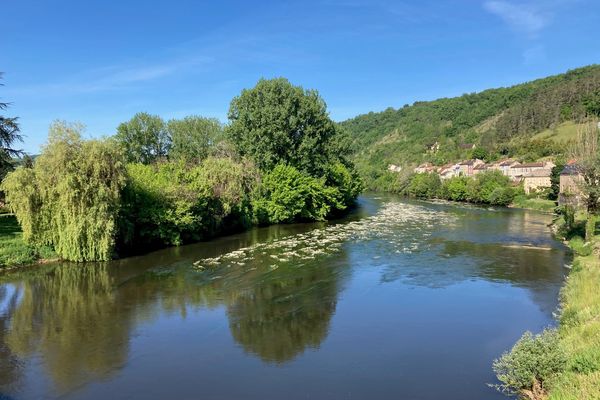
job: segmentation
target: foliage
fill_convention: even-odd
[[[173,119],[167,122],[167,130],[172,142],[169,154],[170,160],[182,160],[187,163],[198,163],[207,158],[210,154],[211,149],[222,135],[222,125],[218,120],[214,119],[195,116],[189,116],[179,120]]]
[[[117,129],[115,139],[122,149],[128,162],[134,162],[148,164],[166,157],[169,151],[171,144],[171,138],[164,122],[159,116],[151,115],[143,112],[135,114],[131,120],[120,124]]]
[[[352,168],[349,168],[341,162],[337,162],[330,165],[328,168],[325,182],[327,186],[336,188],[338,194],[338,198],[336,202],[337,206],[336,209],[340,211],[345,209],[354,203],[356,199],[363,189],[362,182],[356,171]]]
[[[120,230],[119,241],[120,247],[123,251],[148,245],[178,245],[210,237],[222,231],[226,222],[230,229],[248,225],[251,218],[249,208],[249,195],[258,176],[251,165],[237,163],[230,159],[207,158],[201,165],[190,167],[182,162],[159,163],[154,165],[132,164],[127,165],[127,183],[123,191],[123,205],[120,216]]]
[[[482,147],[478,147],[472,150],[471,157],[473,159],[488,160],[490,156],[489,152],[485,149]]]
[[[125,178],[121,152],[111,142],[104,140],[94,140],[84,141],[81,137],[82,125],[70,124],[58,121],[51,126],[48,141],[32,169],[20,167],[6,177],[2,184],[8,204],[15,214],[23,230],[23,237],[26,242],[36,246],[51,245],[60,257],[72,261],[106,260],[112,257],[116,229],[116,217],[120,204],[120,194]]]
[[[501,173],[501,171],[493,170],[491,171],[486,171],[476,175],[474,179],[469,180],[468,191],[467,197],[469,201],[477,203],[482,203],[494,205],[507,205],[511,203],[515,196],[515,190],[511,187],[509,178]]]
[[[559,336],[556,330],[546,329],[540,334],[535,336],[530,332],[526,332],[513,347],[510,352],[505,353],[493,363],[493,368],[501,384],[495,386],[501,391],[509,395],[524,394],[533,399],[539,398],[548,390],[548,383],[566,368],[567,359],[564,351],[560,346]]]
[[[582,190],[584,194],[588,212],[592,213],[596,213],[600,212],[600,140],[599,142],[600,131],[595,124],[586,124],[579,133],[577,141],[571,145],[570,156],[577,160],[576,168],[583,178]]]
[[[21,155],[22,151],[15,148],[14,145],[17,142],[22,142],[22,137],[18,123],[18,119],[14,117],[9,117],[0,115],[0,182],[8,171],[12,170],[12,162],[11,158]],[[0,102],[0,111],[8,109],[9,103]],[[0,78],[3,76],[0,72]]]
[[[441,187],[441,183],[440,179],[438,175],[434,173],[418,173],[413,176],[406,190],[407,194],[414,197],[421,198],[434,198],[438,196]]]
[[[286,164],[315,176],[322,176],[330,163],[340,158],[339,150],[342,141],[337,137],[340,133],[328,115],[325,103],[316,91],[294,86],[284,78],[268,80],[261,79],[254,88],[243,90],[241,94],[232,100],[228,115],[230,123],[226,131],[227,136],[240,155],[250,157],[262,171],[269,171],[279,164]]]
[[[469,198],[469,177],[459,176],[461,177],[453,177],[445,181],[442,186],[441,193],[441,197],[449,200],[456,201],[467,201]]]
[[[269,223],[287,223],[299,220],[323,220],[335,209],[342,209],[346,206],[340,200],[344,197],[337,188],[327,186],[324,179],[315,178],[289,165],[280,164],[271,171],[264,175],[263,179],[254,199],[253,204],[257,221],[262,224]]]

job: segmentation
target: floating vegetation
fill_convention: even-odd
[[[292,261],[310,260],[339,251],[343,244],[352,241],[363,241],[379,239],[391,246],[393,252],[410,254],[419,251],[435,229],[440,225],[447,226],[453,223],[457,217],[444,211],[434,210],[418,205],[391,202],[384,205],[376,215],[359,220],[346,223],[332,224],[320,229],[315,229],[311,231],[257,244],[230,252],[216,257],[199,260],[193,263],[194,267],[200,270],[210,267],[233,265],[243,266],[250,262],[260,259],[264,259],[264,263],[271,269],[276,269],[279,265]],[[373,256],[377,259],[381,256]],[[399,227],[403,228],[400,232]]]

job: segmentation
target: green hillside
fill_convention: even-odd
[[[591,65],[561,74],[506,88],[491,89],[454,98],[444,98],[433,101],[415,103],[398,109],[390,108],[382,112],[371,112],[340,123],[352,139],[354,147],[354,159],[359,170],[369,186],[376,188],[388,165],[393,164],[407,166],[426,161],[439,165],[471,156],[467,144],[476,144],[479,155],[485,155],[489,160],[506,156],[515,157],[528,161],[563,153],[566,144],[576,136],[581,123],[591,116],[600,114],[600,65]]]

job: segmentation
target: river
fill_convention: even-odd
[[[328,223],[284,225],[256,229],[202,243],[152,252],[146,255],[100,264],[53,263],[7,274],[0,279],[0,399],[347,399],[372,399],[473,400],[506,398],[487,385],[496,382],[490,363],[513,344],[525,330],[539,331],[554,322],[558,293],[567,272],[568,254],[562,244],[553,240],[547,227],[551,217],[537,212],[509,209],[489,209],[466,205],[407,201],[393,196],[364,195],[357,210],[345,219]]]

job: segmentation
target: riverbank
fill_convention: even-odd
[[[45,246],[38,247],[27,244],[23,239],[21,229],[14,215],[10,214],[0,214],[0,271],[4,271],[18,267],[31,265],[37,263],[42,263],[57,259],[57,257],[53,250]]]
[[[561,292],[561,311],[559,323],[560,344],[567,357],[566,369],[551,386],[549,400],[600,399],[600,258],[597,251],[600,247],[600,236],[595,234],[586,247],[592,247],[577,254],[580,240],[577,236],[569,240],[569,244],[576,252],[571,271]]]
[[[493,366],[498,378],[503,383],[496,387],[508,394],[520,395],[523,399],[540,400],[565,400],[600,399],[600,290],[600,238],[597,217],[591,217],[581,210],[567,218],[563,214],[553,222],[552,229],[556,237],[562,238],[572,250],[574,255],[571,270],[560,292],[558,327],[554,329],[548,329],[536,336],[527,331],[511,350],[495,361]]]

